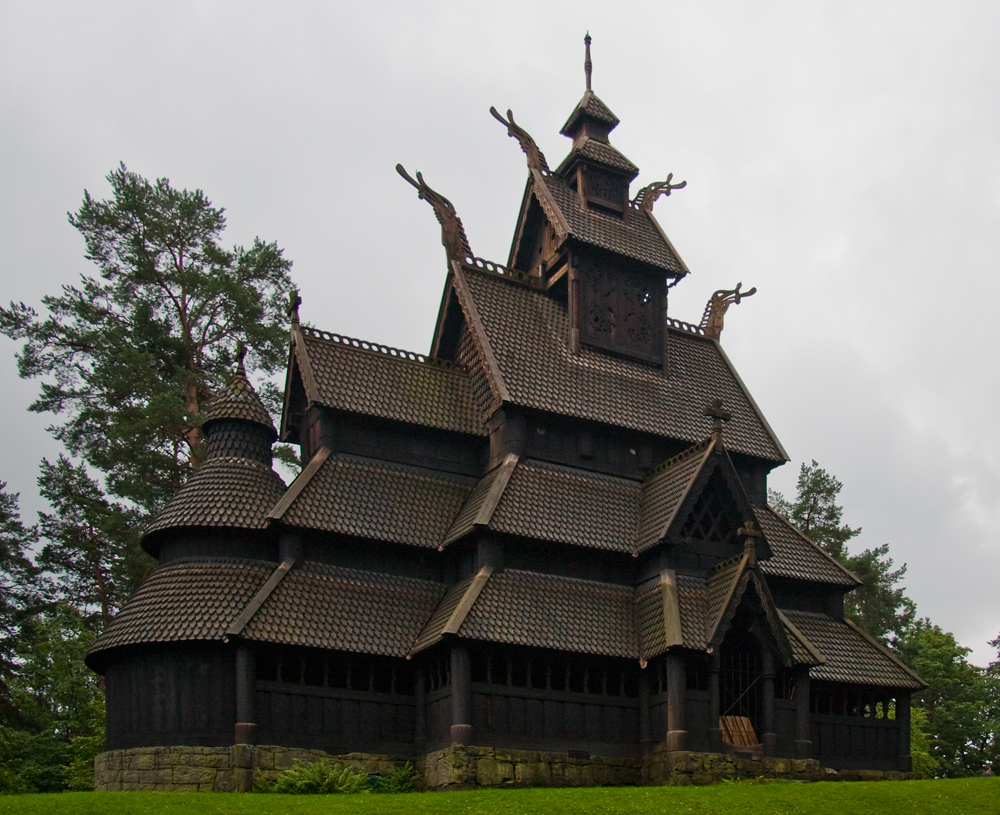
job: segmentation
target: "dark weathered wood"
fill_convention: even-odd
[[[451,738],[453,744],[470,744],[473,736],[472,713],[472,697],[469,653],[467,647],[461,644],[453,644],[450,649],[451,671]]]
[[[809,758],[812,752],[810,720],[810,679],[807,671],[801,670],[796,674],[795,682],[796,720],[794,748],[797,756],[801,758]]]

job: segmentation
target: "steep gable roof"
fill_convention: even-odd
[[[704,437],[703,408],[713,399],[721,397],[734,417],[725,430],[728,449],[777,463],[788,458],[717,342],[679,330],[669,331],[670,376],[639,361],[582,346],[577,353],[569,353],[569,323],[566,303],[508,275],[452,264],[456,288],[464,311],[475,316],[469,328],[481,333],[480,341],[491,358],[491,376],[498,380],[506,402],[542,410],[591,420],[695,443]]]

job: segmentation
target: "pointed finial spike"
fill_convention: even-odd
[[[247,351],[244,342],[241,340],[237,342],[236,350],[237,370],[237,374],[245,378],[246,374],[244,361]]]
[[[298,289],[292,289],[289,295],[289,304],[287,310],[287,312],[293,325],[298,325],[300,321],[299,314],[299,307],[302,302]]]
[[[590,50],[591,38],[588,31],[585,36],[584,40],[585,46],[585,65],[584,63],[586,82],[586,90],[591,92],[592,86],[592,63]]]

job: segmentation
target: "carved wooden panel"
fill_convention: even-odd
[[[624,203],[627,193],[626,181],[624,177],[588,167],[586,175],[586,184],[587,198],[589,202],[621,212],[624,207]]]
[[[598,262],[588,258],[579,258],[576,263],[580,279],[577,315],[580,338],[582,342],[660,363],[662,344],[662,282],[636,271]]]

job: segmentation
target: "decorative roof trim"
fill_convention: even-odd
[[[671,569],[664,569],[660,574],[660,588],[662,600],[662,609],[664,624],[665,645],[667,649],[683,645],[683,633],[680,615],[678,591],[675,571]]]
[[[226,636],[239,636],[257,612],[270,596],[281,581],[288,573],[296,562],[296,558],[292,557],[283,560],[239,615],[226,630]]]
[[[321,446],[306,466],[296,477],[280,500],[267,515],[266,519],[279,521],[302,492],[322,466],[332,452],[325,446]]]
[[[771,438],[780,455],[784,457],[780,464],[791,460],[778,438],[730,360],[718,340],[712,340],[716,345],[723,361],[729,369],[750,405],[752,409]]]
[[[710,436],[697,443],[689,447],[658,465],[650,472],[645,480],[647,483],[651,481],[660,474],[687,460],[703,451],[699,449],[705,446],[709,446],[712,441],[712,437]]]
[[[442,629],[441,636],[448,635],[457,635],[460,629],[493,572],[493,566],[487,565],[482,567],[473,579]]]
[[[559,206],[553,198],[541,173],[533,170],[531,174],[534,182],[533,187],[535,196],[546,215],[555,227],[560,239],[565,240],[571,233],[569,225]]]
[[[776,609],[779,618],[783,624],[813,657],[819,665],[827,663],[827,659],[811,642],[801,631],[798,627],[794,625],[791,621],[780,609]]]
[[[732,571],[732,580],[725,601],[720,608],[715,620],[709,622],[706,631],[706,640],[711,650],[720,645],[751,580],[754,582],[766,618],[770,624],[770,632],[778,649],[790,664],[793,652],[780,618],[777,609],[765,580],[759,571],[759,566],[752,548],[747,546],[738,566]],[[728,562],[719,566],[727,567]]]
[[[654,543],[642,550],[650,549],[666,537],[678,514],[685,505],[698,478],[702,471],[706,461],[716,446],[715,436],[709,438],[707,445],[704,441],[688,449],[694,451],[699,445],[706,445],[700,455],[702,459],[694,471],[677,502],[658,533]],[[662,475],[693,457],[697,456],[696,452],[688,455],[688,450],[671,459],[663,465],[663,469],[655,474]],[[643,485],[649,484],[652,479],[650,477]],[[640,550],[636,548],[635,555],[640,554]],[[671,461],[675,463],[671,466],[667,466]]]
[[[307,399],[307,406],[312,406],[320,401],[320,393],[309,358],[304,335],[301,325],[295,323],[292,328],[292,350],[300,370]]]
[[[865,639],[885,656],[889,658],[893,663],[920,684],[922,688],[928,687],[929,683],[924,680],[917,674],[900,660],[886,647],[850,620],[845,618],[843,621],[846,625]]]
[[[511,399],[509,391],[503,379],[500,368],[489,342],[487,334],[481,318],[475,305],[474,299],[466,281],[463,267],[453,260],[451,264],[454,275],[454,285],[459,297],[459,303],[468,323],[477,347],[485,361],[491,388],[500,402],[509,402]]]
[[[500,466],[500,470],[483,504],[480,509],[474,522],[477,525],[484,526],[488,525],[519,462],[519,455],[511,453],[506,456],[504,461]]]
[[[669,327],[686,333],[705,338],[705,330],[699,326],[692,324],[673,318],[667,316],[666,322]]]
[[[346,346],[355,350],[389,356],[400,360],[429,366],[458,373],[464,373],[464,369],[451,361],[437,358],[364,340],[349,337],[309,327],[304,327],[300,329],[306,337]]]

